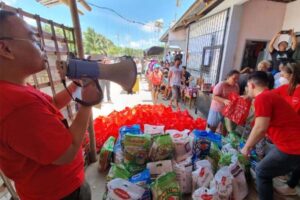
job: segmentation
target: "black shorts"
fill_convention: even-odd
[[[172,100],[176,100],[178,103],[180,100],[180,86],[175,85],[173,86],[172,87]]]

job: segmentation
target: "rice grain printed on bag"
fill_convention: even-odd
[[[158,200],[179,200],[183,199],[181,197],[180,187],[176,179],[176,174],[173,172],[168,172],[158,177],[151,185],[151,189],[153,197],[153,199]]]
[[[112,158],[112,154],[114,146],[115,138],[111,136],[107,140],[104,144],[100,152],[99,161],[99,171],[102,172],[106,170],[109,166]]]
[[[140,200],[145,191],[143,188],[126,180],[120,178],[116,178],[116,179],[110,181],[107,185],[108,189],[107,200],[127,200],[125,199],[132,200]]]

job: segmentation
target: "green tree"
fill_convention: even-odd
[[[114,46],[114,45],[111,41],[100,34],[95,32],[95,30],[89,27],[86,32],[82,33],[84,34],[84,42],[85,52],[88,54],[102,54],[106,55],[108,54],[108,50]]]

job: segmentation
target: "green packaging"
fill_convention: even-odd
[[[172,199],[173,200],[179,200],[183,199],[181,197],[180,187],[176,179],[176,174],[173,172],[168,172],[158,177],[151,185],[151,189],[153,197],[153,199],[160,200]]]
[[[115,138],[111,136],[106,140],[106,141],[101,149],[99,157],[99,168],[98,168],[100,172],[102,172],[108,169],[109,166],[112,158],[112,154],[114,146]]]

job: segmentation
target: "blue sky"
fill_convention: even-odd
[[[181,0],[180,7],[176,7],[176,0],[85,0],[88,2],[104,7],[112,8],[113,9],[123,16],[129,19],[145,23],[146,25],[142,25],[129,23],[117,16],[117,15],[106,10],[100,9],[93,7],[91,12],[86,11],[83,7],[78,6],[80,10],[84,11],[85,14],[80,16],[82,31],[86,31],[87,27],[91,27],[114,42],[117,45],[136,48],[146,48],[158,42],[158,39],[170,25],[175,18],[179,19],[195,0]],[[0,0],[12,6],[22,8],[22,9],[31,13],[37,14],[45,18],[70,26],[72,26],[71,17],[68,7],[63,5],[54,6],[50,8],[45,7],[33,0]],[[164,27],[160,32],[155,31],[153,25],[155,20],[163,21]]]

